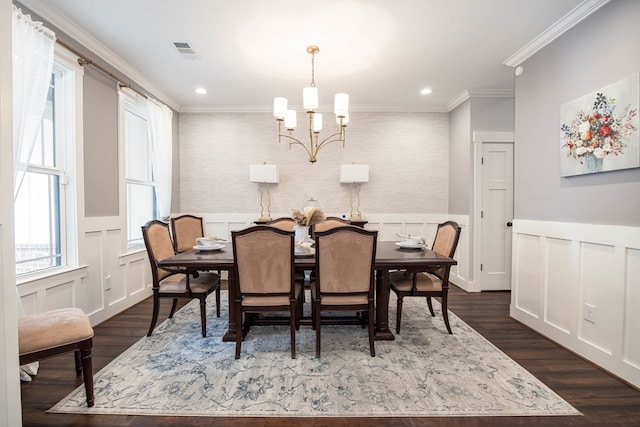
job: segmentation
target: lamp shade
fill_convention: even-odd
[[[346,165],[341,165],[340,174],[340,183],[364,183],[369,181],[369,165],[344,164]]]
[[[263,164],[261,165],[250,165],[250,182],[263,183],[279,183],[279,173],[277,165],[271,165]]]

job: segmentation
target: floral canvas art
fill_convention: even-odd
[[[638,115],[639,95],[639,74],[635,74],[561,106],[561,176],[571,176],[636,167],[640,167],[639,119]]]

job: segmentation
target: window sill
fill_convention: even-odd
[[[16,278],[16,285],[19,287],[25,285],[42,281],[48,281],[54,279],[59,279],[68,277],[70,278],[74,278],[78,276],[85,276],[88,272],[88,265],[80,265],[82,266],[70,267],[60,267],[43,271],[27,274]]]

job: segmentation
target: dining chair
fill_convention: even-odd
[[[294,226],[296,225],[295,220],[294,222],[293,218],[287,217],[282,217],[275,219],[266,223],[266,225],[287,231],[292,231]]]
[[[172,217],[170,221],[173,238],[173,243],[175,252],[178,253],[184,252],[192,249],[197,244],[196,239],[204,236],[204,229],[202,217],[187,214],[176,217]]]
[[[291,337],[291,358],[295,360],[295,333],[299,326],[299,320],[301,307],[302,285],[295,280],[294,245],[294,232],[282,230],[269,225],[257,225],[246,229],[232,232],[232,240],[236,280],[232,282],[236,317],[236,345],[235,360],[240,358],[242,339],[248,334],[253,314],[288,311]],[[243,312],[245,316],[244,327],[242,322]]]
[[[426,297],[427,303],[431,316],[435,316],[431,299],[433,297],[440,297],[443,317],[448,333],[452,334],[448,316],[448,308],[447,308],[450,266],[438,266],[426,271],[398,271],[390,275],[390,288],[397,296],[397,308],[396,333],[400,334],[403,301],[403,297]],[[448,221],[438,225],[432,249],[436,253],[452,258],[456,250],[462,228],[455,221]]]
[[[315,232],[324,231],[337,227],[349,225],[351,224],[348,220],[337,217],[327,217],[324,221],[317,223],[313,225],[311,231],[311,235],[314,236]]]
[[[377,240],[377,231],[368,231],[356,226],[347,225],[323,231],[317,231],[315,235],[316,259],[316,277],[311,286],[312,309],[313,323],[316,330],[316,357],[320,358],[321,348],[321,328],[323,311],[348,312],[362,313],[367,322],[369,339],[370,355],[375,358],[374,333],[374,268]]]
[[[160,303],[161,298],[173,298],[172,307],[168,318],[172,318],[177,306],[177,298],[199,299],[200,304],[202,337],[206,337],[206,298],[212,292],[217,291],[217,316],[220,317],[219,302],[220,277],[217,273],[205,272],[196,272],[192,274],[177,272],[172,272],[158,268],[158,261],[171,257],[175,254],[168,224],[157,220],[151,220],[142,226],[142,232],[151,268],[153,283],[153,311],[151,323],[147,336],[151,336],[158,318]]]
[[[204,226],[202,217],[186,214],[180,216],[171,218],[171,229],[173,237],[174,253],[179,253],[192,250],[197,243],[197,239],[204,236]],[[215,290],[216,296],[216,311],[217,317],[220,317],[220,296],[221,288],[220,286]],[[220,271],[215,272],[220,276]]]

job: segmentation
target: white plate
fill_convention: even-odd
[[[402,248],[409,249],[421,249],[425,247],[426,247],[426,245],[421,243],[421,244],[416,245],[410,244],[403,242],[397,242],[394,244]]]
[[[310,248],[309,251],[305,250],[305,249],[300,247],[296,247],[294,253],[295,256],[299,257],[310,256],[314,256],[315,254],[315,248]]]
[[[195,250],[207,251],[220,250],[226,247],[226,245],[219,243],[214,244],[216,245],[210,246],[205,246],[197,245],[192,248]]]

